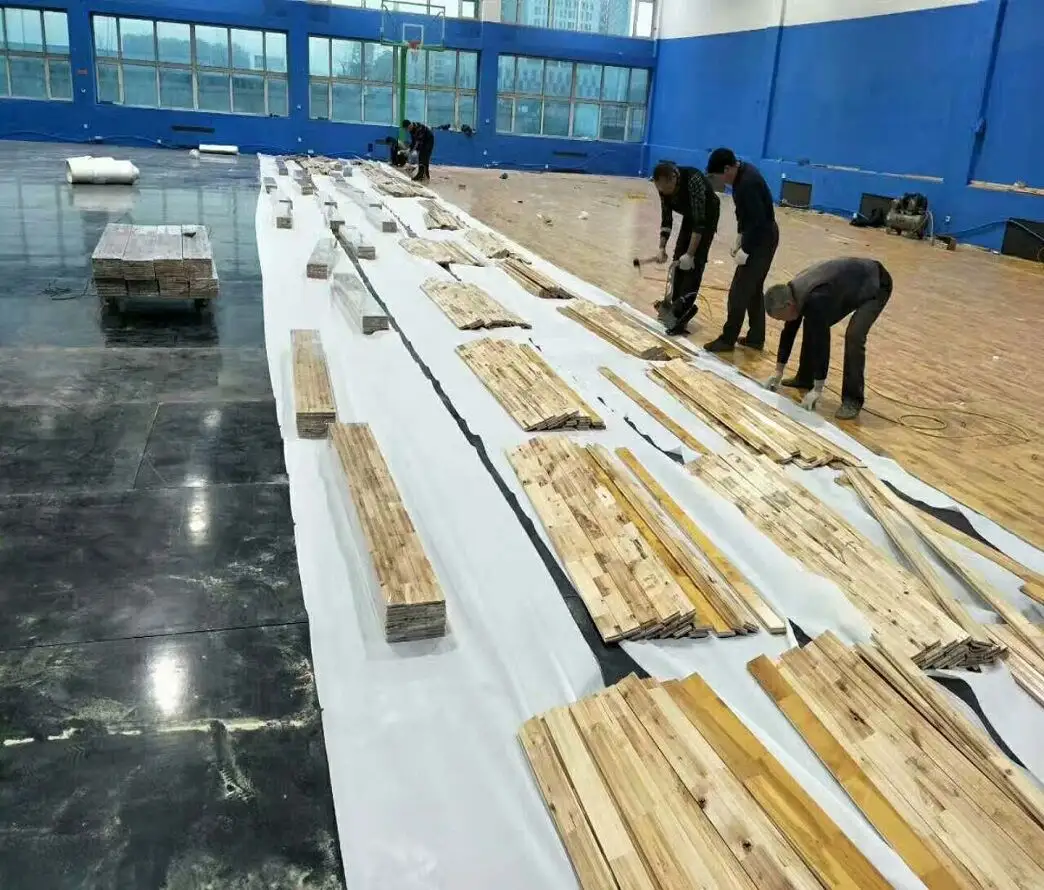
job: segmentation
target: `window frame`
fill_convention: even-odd
[[[515,4],[515,16],[513,21],[507,17],[507,4],[501,3],[500,22],[525,27],[536,27],[573,32],[614,36],[630,37],[636,39],[655,39],[660,5],[660,0],[630,0],[627,31],[619,33],[608,30],[588,30],[580,28],[579,4],[574,8],[566,7],[572,15],[571,23],[564,25],[554,25],[559,3],[566,4],[576,0],[539,0],[546,8],[545,23],[530,24],[519,20],[524,12],[523,3],[534,3],[538,0],[518,0]],[[639,11],[642,6],[650,7],[650,34],[638,34]]]
[[[62,52],[49,49],[45,17],[45,13],[60,14],[65,18],[65,32],[68,40],[68,10],[39,7],[0,6],[0,82],[0,100],[73,102],[75,92],[69,46]],[[42,50],[9,49],[7,37],[7,11],[26,12],[34,13],[39,20]],[[14,94],[11,70],[11,58],[18,59],[35,59],[43,62],[43,82],[46,96],[19,96]],[[51,61],[66,64],[69,70],[69,96],[54,96],[52,86]]]

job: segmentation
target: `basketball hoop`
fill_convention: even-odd
[[[412,52],[417,54],[420,50],[421,44],[421,40],[407,40],[407,48]]]

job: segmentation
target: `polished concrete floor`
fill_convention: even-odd
[[[260,272],[254,235],[257,159],[193,161],[185,153],[123,150],[143,171],[137,188],[69,187],[61,160],[81,149],[0,141],[0,476],[0,886],[6,890],[138,890],[209,887],[343,888],[342,868],[295,548],[282,446],[265,356]],[[143,224],[203,223],[210,228],[222,293],[209,312],[198,314],[189,305],[137,304],[122,314],[105,311],[91,288],[89,257],[106,223],[116,221]]]

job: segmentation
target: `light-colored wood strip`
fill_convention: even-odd
[[[336,406],[319,332],[315,330],[293,330],[291,334],[295,412],[298,435],[307,438],[325,438],[329,426],[336,418]]]
[[[709,450],[691,434],[659,408],[607,367],[600,367],[599,372],[612,383],[662,426],[670,432],[680,441],[697,454],[707,454]]]
[[[618,307],[605,307],[577,298],[559,309],[560,313],[570,318],[623,351],[640,358],[661,361],[680,357],[684,354],[670,342],[659,337],[621,312]]]
[[[480,288],[473,284],[439,279],[428,279],[421,286],[422,291],[436,303],[459,329],[470,330],[516,326],[527,329],[531,327],[524,319],[506,309]]]

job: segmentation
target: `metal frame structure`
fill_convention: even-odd
[[[407,74],[407,52],[426,51],[442,51],[445,40],[445,7],[431,2],[400,2],[396,0],[381,0],[381,43],[393,46],[396,56],[394,69],[397,73],[397,104],[399,115],[404,115],[406,106]],[[398,139],[407,142],[405,130],[400,126]],[[455,120],[458,115],[455,99]]]
[[[1,7],[0,12],[0,76],[2,80],[0,87],[0,98],[27,98],[45,101],[73,101],[73,84],[68,33],[68,21],[66,11],[19,7]],[[11,66],[11,60],[38,60],[42,65],[44,95],[14,94]],[[22,15],[28,14],[36,18],[39,23],[40,49],[11,49],[8,42],[9,17],[12,13]],[[68,95],[55,96],[52,86],[52,63],[64,66],[67,72]],[[48,23],[48,16],[60,16],[63,23],[65,45],[51,49]]]

